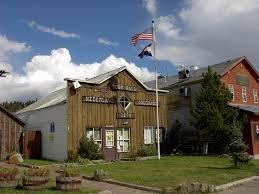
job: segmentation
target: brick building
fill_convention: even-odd
[[[217,72],[221,76],[221,80],[233,95],[233,99],[229,106],[237,107],[248,114],[248,123],[244,132],[244,138],[249,147],[249,154],[259,157],[259,104],[258,100],[259,88],[259,76],[257,71],[246,57],[240,57],[238,58],[210,66],[212,70]],[[182,124],[183,130],[187,133],[189,132],[191,138],[185,140],[189,146],[190,150],[194,151],[194,146],[191,142],[195,142],[195,138],[192,134],[194,128],[189,124],[190,112],[190,105],[194,105],[195,101],[195,93],[199,92],[201,86],[202,74],[207,71],[207,67],[194,70],[182,70],[178,75],[170,76],[165,80],[164,78],[159,79],[159,88],[169,90],[170,92],[168,96],[168,129],[170,130],[175,120],[179,120]],[[156,83],[154,81],[146,83],[148,86],[152,86]]]

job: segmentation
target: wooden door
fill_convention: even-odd
[[[116,160],[116,156],[117,152],[116,147],[115,130],[113,128],[103,129],[103,153],[105,160],[110,161]]]

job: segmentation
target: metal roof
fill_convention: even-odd
[[[51,93],[47,96],[39,100],[32,104],[17,112],[16,113],[16,114],[20,114],[23,113],[40,109],[45,108],[59,104],[64,103],[66,100],[67,95],[66,94],[66,88],[62,88],[62,89],[55,91]]]
[[[124,67],[121,67],[97,76],[86,80],[75,79],[71,78],[66,78],[63,80],[68,81],[77,81],[82,83],[93,84],[100,84],[106,81],[112,77],[116,75],[124,70],[125,70],[141,84],[146,90],[155,92],[154,86],[153,88],[149,87],[146,85],[132,74],[126,67],[127,66],[122,66]],[[159,90],[157,91],[166,93],[169,91],[163,90]]]
[[[158,79],[158,87],[162,89],[163,88],[167,88],[173,85],[181,83],[188,83],[200,80],[202,80],[202,74],[208,71],[208,67],[211,67],[211,69],[221,75],[222,74],[233,64],[234,64],[242,58],[243,57],[239,57],[237,58],[220,63],[201,68],[196,70],[190,71],[190,78],[184,80],[180,82],[178,76],[178,75],[169,76],[166,78],[166,82],[165,83],[165,78],[162,78]],[[155,81],[153,80],[154,81],[146,82],[145,84],[150,87],[154,87],[155,85]]]
[[[254,113],[258,115],[259,113],[259,106],[257,105],[252,105],[240,104],[236,104],[230,103],[229,105],[233,107],[238,108],[242,110]]]

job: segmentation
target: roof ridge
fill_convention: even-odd
[[[104,75],[115,71],[120,69],[124,69],[127,67],[125,66],[121,66],[121,67],[114,69],[110,71],[108,71],[104,73],[98,75],[88,79],[85,81],[90,81],[90,80]]]

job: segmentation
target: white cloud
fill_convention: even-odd
[[[15,100],[33,99],[37,97],[41,97],[47,95],[49,92],[66,85],[65,84],[64,78],[68,77],[85,79],[86,78],[90,78],[97,75],[114,69],[123,66],[125,66],[142,81],[152,80],[155,75],[146,68],[139,67],[135,64],[127,61],[123,58],[116,57],[113,55],[111,55],[102,61],[89,64],[76,64],[72,62],[70,52],[65,48],[58,48],[60,49],[52,50],[51,55],[38,55],[33,57],[24,67],[25,75],[20,75],[14,72],[13,72],[0,82],[0,91],[9,91],[2,93],[1,92],[0,101],[17,99]]]
[[[73,33],[69,33],[62,30],[58,30],[53,27],[48,27],[41,25],[34,21],[23,21],[23,23],[24,23],[28,26],[33,29],[35,29],[39,31],[47,33],[63,38],[79,38],[81,37],[77,34]]]
[[[118,43],[116,42],[111,41],[106,38],[103,38],[101,37],[97,39],[97,41],[98,43],[110,46],[118,46]]]
[[[177,61],[181,61],[186,64],[196,64],[202,66],[245,55],[249,58],[254,65],[259,64],[259,54],[258,56],[259,45],[256,40],[259,40],[259,0],[215,0],[211,1],[205,0],[186,0],[181,10],[173,15],[160,16],[156,18],[157,34],[157,58],[163,60],[167,60],[173,63]]]
[[[143,4],[146,10],[153,16],[156,14],[157,6],[156,0],[143,0]]]

